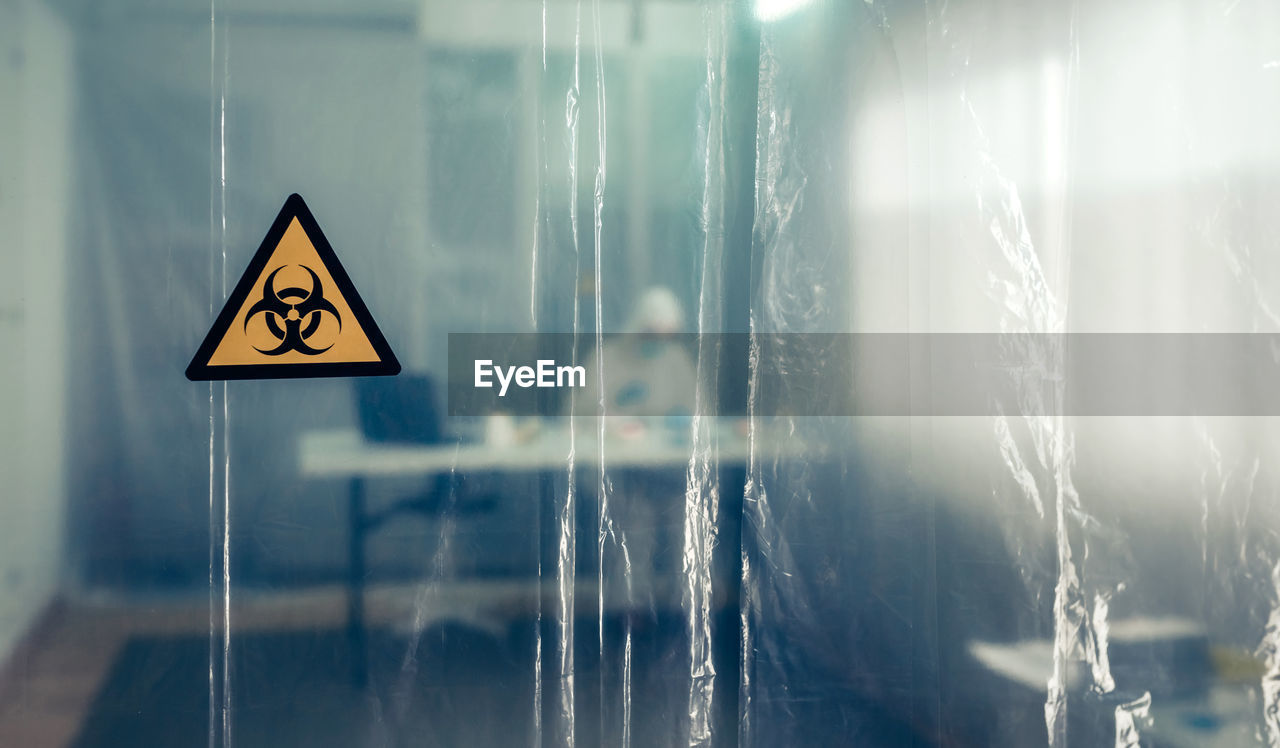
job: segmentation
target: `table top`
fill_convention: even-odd
[[[1143,731],[1144,736],[1170,748],[1240,748],[1257,745],[1255,733],[1261,724],[1262,710],[1251,688],[1240,684],[1210,681],[1204,695],[1191,697],[1161,697],[1153,699],[1150,712],[1154,723]],[[1049,640],[1027,640],[1011,643],[970,642],[968,650],[979,665],[1044,699],[1054,666],[1053,642]],[[1117,621],[1113,625],[1123,637],[1140,638],[1145,635],[1154,639],[1183,636],[1200,628],[1179,619],[1136,619],[1132,621]],[[1073,680],[1082,681],[1084,673],[1067,673],[1069,687]]]
[[[298,453],[301,476],[309,478],[366,477],[427,474],[457,471],[529,471],[568,469],[571,457],[575,466],[604,466],[608,468],[654,468],[686,466],[704,454],[713,464],[746,465],[761,446],[732,428],[715,428],[702,453],[687,441],[681,442],[669,431],[655,430],[637,438],[605,437],[602,444],[598,434],[589,428],[572,431],[565,427],[544,427],[526,441],[499,446],[484,443],[456,442],[428,445],[370,442],[355,428],[310,431],[302,433]],[[796,440],[770,441],[770,456],[777,456],[780,447],[787,453],[798,457],[804,451]]]

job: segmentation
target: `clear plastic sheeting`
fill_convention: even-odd
[[[821,746],[1280,746],[1280,552],[1273,417],[1070,415],[1061,333],[1280,333],[1280,181],[1280,7],[1260,0],[1013,1],[1009,0],[310,0],[0,0],[0,739],[0,745],[149,746]],[[397,378],[187,382],[183,371],[288,195],[301,193],[402,365]],[[743,336],[685,336],[658,349],[623,332],[669,339],[674,333],[1034,333],[1007,350],[1011,388],[986,417],[927,415],[949,372],[911,348],[911,417],[787,416],[763,408],[759,381],[849,383],[852,363],[823,349],[776,355]],[[590,415],[554,389],[536,417],[503,412],[447,416],[448,333],[571,333],[583,360],[622,362],[612,382],[588,365]]]

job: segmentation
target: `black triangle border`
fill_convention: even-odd
[[[185,371],[186,378],[193,381],[375,376],[392,376],[400,373],[401,366],[302,197],[295,192],[288,197],[268,232]],[[376,362],[213,365],[208,363],[222,338],[226,333],[294,217],[298,220],[380,359]]]

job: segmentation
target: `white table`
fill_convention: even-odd
[[[598,434],[589,429],[578,429],[571,435],[567,428],[545,428],[526,442],[500,446],[478,443],[421,445],[368,442],[355,428],[306,432],[300,440],[299,463],[304,478],[367,478],[478,471],[499,472],[569,469],[571,455],[576,467],[657,468],[687,465],[697,453],[692,442],[678,443],[669,431],[655,430],[635,439],[605,436],[603,454]],[[747,464],[752,454],[752,443],[731,426],[713,429],[710,444],[699,445],[699,450],[706,449],[709,459],[722,463]],[[785,454],[798,457],[804,452],[796,441],[771,442],[772,456],[778,444],[786,445]]]
[[[1261,726],[1262,712],[1248,688],[1238,683],[1210,682],[1202,697],[1153,698],[1150,713],[1154,723],[1143,732],[1145,738],[1160,746],[1170,748],[1240,748],[1257,745],[1254,733]],[[991,672],[1041,699],[1045,699],[1054,664],[1053,642],[1047,640],[1027,640],[1013,643],[970,642],[968,651],[975,661]],[[1112,638],[1137,638],[1184,635],[1190,631],[1200,630],[1198,624],[1180,619],[1142,619],[1115,620],[1111,626]],[[1067,673],[1068,690],[1074,690],[1088,680],[1082,666]]]
[[[543,428],[526,441],[501,446],[479,443],[450,443],[427,445],[370,442],[356,429],[321,430],[302,433],[297,459],[303,479],[343,479],[349,482],[348,518],[349,528],[348,569],[348,635],[354,653],[352,678],[360,685],[366,680],[364,602],[366,535],[401,508],[370,517],[365,508],[365,480],[401,476],[422,476],[479,473],[549,472],[576,469],[677,469],[705,459],[711,468],[730,467],[740,469],[749,465],[760,444],[741,435],[736,421],[714,421],[705,444],[680,443],[681,434],[667,429],[652,429],[633,439],[605,434],[602,445],[599,432],[589,427],[570,430],[567,426]],[[793,438],[768,440],[768,458],[805,456],[803,443]]]

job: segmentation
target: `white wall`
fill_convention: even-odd
[[[63,453],[65,332],[63,268],[68,206],[70,91],[72,73],[70,37],[61,23],[48,9],[27,0],[0,0],[0,163],[0,662],[55,593],[61,576],[64,526]]]

